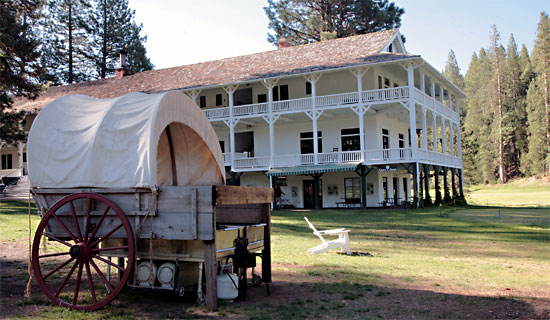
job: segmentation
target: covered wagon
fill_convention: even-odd
[[[146,288],[172,291],[181,295],[191,292],[210,309],[217,308],[217,275],[230,277],[236,289],[240,285],[241,295],[246,288],[247,269],[252,268],[254,281],[271,282],[270,233],[270,204],[273,198],[271,188],[225,186],[225,171],[222,153],[216,134],[201,110],[185,95],[179,91],[154,94],[132,93],[114,99],[97,99],[79,95],[71,95],[60,98],[47,105],[37,116],[30,131],[28,144],[29,172],[33,195],[42,218],[35,234],[32,251],[33,270],[40,288],[55,304],[74,309],[93,310],[101,307],[113,299],[123,287]],[[261,257],[261,277],[255,273],[256,257]]]

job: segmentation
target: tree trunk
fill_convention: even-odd
[[[546,132],[547,144],[546,157],[550,157],[550,102],[547,74],[548,72],[547,67],[548,67],[547,63],[548,63],[547,59],[543,59],[543,70],[544,92],[544,98],[546,121]],[[550,175],[550,164],[546,164],[546,170]]]
[[[106,71],[107,49],[107,5],[106,1],[103,1],[103,33],[102,42],[101,73],[101,78],[105,78],[106,76]]]
[[[499,171],[499,177],[502,182],[506,184],[506,178],[504,164],[504,157],[503,134],[503,116],[502,93],[502,87],[500,73],[500,68],[499,49],[497,43],[499,36],[494,26],[493,45],[493,49],[495,56],[495,65],[497,80],[497,89],[499,116]]]

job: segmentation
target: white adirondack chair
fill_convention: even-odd
[[[312,229],[314,234],[319,237],[323,244],[308,249],[309,254],[318,254],[326,252],[332,249],[338,249],[342,252],[346,251],[347,255],[351,255],[350,243],[348,234],[351,230],[346,230],[343,228],[327,230],[318,231],[308,219],[304,217],[310,228]],[[323,238],[324,235],[333,236],[338,236],[338,239],[327,241]]]

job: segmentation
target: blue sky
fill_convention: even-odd
[[[268,22],[263,10],[268,1],[260,0],[154,0],[129,0],[130,7],[136,10],[136,21],[144,25],[141,33],[148,36],[146,45],[148,54],[156,69],[165,68],[275,49],[267,42]],[[512,32],[520,49],[524,43],[531,52],[535,38],[537,25],[541,11],[550,12],[550,0],[454,0],[393,0],[397,5],[405,9],[400,30],[407,37],[406,48],[411,53],[422,55],[429,63],[439,70],[443,68],[450,50],[455,51],[462,73],[466,72],[472,54],[481,48],[489,46],[491,27],[495,23],[500,32],[502,43],[506,46]]]

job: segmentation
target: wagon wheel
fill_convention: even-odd
[[[32,262],[35,276],[41,289],[54,304],[72,309],[91,311],[100,308],[112,300],[121,290],[129,277],[133,265],[134,253],[134,242],[131,227],[123,211],[113,202],[99,194],[91,193],[77,193],[62,198],[52,206],[42,218],[35,234],[32,251]],[[121,251],[127,255],[126,265],[118,265],[100,256],[111,253]],[[46,253],[41,245],[41,239],[49,239],[48,251],[54,253]],[[110,271],[111,267],[119,271],[119,277],[110,277]],[[96,208],[101,208],[99,215],[93,214],[91,209],[94,202]],[[116,231],[118,235],[114,238]]]

